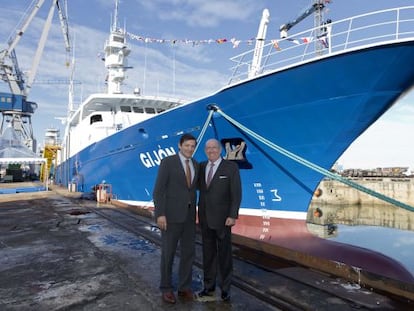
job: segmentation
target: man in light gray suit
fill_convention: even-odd
[[[174,259],[178,243],[180,243],[180,257],[178,281],[178,296],[188,300],[193,300],[193,293],[191,288],[192,278],[192,269],[195,253],[195,236],[196,192],[199,171],[198,164],[192,157],[196,146],[196,140],[191,134],[184,134],[180,139],[178,146],[179,150],[178,154],[167,157],[162,160],[159,169],[153,192],[153,197],[155,208],[155,219],[157,224],[161,231],[162,244],[161,249],[161,272],[160,289],[162,293],[162,298],[165,302],[173,304],[177,301],[173,291],[172,278],[172,272]]]
[[[211,139],[206,142],[205,151],[208,161],[200,163],[200,174],[199,185],[200,195],[198,205],[198,216],[202,234],[203,250],[204,289],[197,295],[200,297],[212,296],[215,290],[217,274],[219,276],[219,280],[218,284],[221,289],[221,297],[224,302],[230,300],[230,288],[233,268],[232,257],[231,226],[235,225],[241,201],[242,191],[238,165],[231,161],[222,159],[221,154],[222,148],[220,142],[215,139]]]

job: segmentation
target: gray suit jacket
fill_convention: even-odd
[[[205,181],[205,169],[208,162],[202,162],[200,165],[200,174],[199,183],[200,195],[198,205],[198,211],[199,221],[201,226],[206,225],[212,229],[221,230],[225,225],[226,217],[238,218],[238,213],[241,202],[242,191],[239,169],[236,163],[223,159],[220,164],[208,188]]]
[[[161,161],[154,188],[153,197],[155,208],[155,220],[160,216],[166,216],[167,222],[174,223],[184,223],[189,212],[195,221],[196,192],[197,182],[198,184],[199,167],[198,163],[192,158],[192,162],[194,167],[195,175],[190,188],[188,188],[185,173],[178,154],[164,158]]]

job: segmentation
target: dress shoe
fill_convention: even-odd
[[[212,297],[214,293],[214,289],[209,289],[205,288],[200,292],[198,293],[198,297]]]
[[[212,302],[216,300],[216,297],[214,293],[214,289],[210,290],[205,288],[200,292],[197,295],[197,301],[204,302]]]
[[[167,303],[174,304],[176,303],[176,298],[173,292],[164,292],[162,295],[162,297],[163,301]]]
[[[194,296],[193,291],[191,289],[187,289],[185,290],[179,290],[178,292],[178,296],[186,300],[193,300]]]
[[[225,291],[222,291],[221,295],[221,299],[224,301],[229,301],[230,299],[231,298],[229,293]]]

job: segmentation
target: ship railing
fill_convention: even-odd
[[[267,44],[264,45],[261,63],[261,69],[257,74],[263,74],[277,70],[281,70],[326,57],[333,54],[339,54],[356,49],[406,40],[414,40],[414,6],[403,7],[383,10],[359,15],[337,21],[334,21],[293,34],[285,38],[270,40],[266,40]],[[231,68],[232,74],[228,84],[235,83],[247,79],[253,58],[254,48],[229,59],[236,64]]]

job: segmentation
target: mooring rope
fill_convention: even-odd
[[[197,138],[197,144],[193,154],[195,154],[204,136],[208,126],[214,113],[214,110],[210,110],[207,118],[199,135]]]
[[[414,207],[411,206],[387,196],[360,185],[361,184],[356,183],[337,174],[331,172],[289,151],[275,144],[263,137],[249,129],[229,116],[217,107],[216,106],[212,106],[214,110],[225,118],[225,119],[251,136],[271,148],[291,159],[307,167],[324,175],[354,188],[358,190],[366,193],[379,199],[392,204],[401,208],[414,212]],[[210,111],[209,120],[211,117],[213,110]]]

